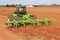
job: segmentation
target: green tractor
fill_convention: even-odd
[[[8,22],[12,22],[13,20],[18,21],[22,20],[23,15],[27,15],[26,12],[26,6],[16,6],[16,12],[15,12],[11,15],[8,16]],[[30,17],[28,18],[35,19],[37,18],[35,16],[30,14]],[[13,23],[11,23],[11,26],[13,26]]]

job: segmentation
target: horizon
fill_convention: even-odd
[[[52,5],[53,4],[60,5],[60,0],[29,0],[31,1],[27,0],[26,1],[24,0],[11,0],[13,1],[9,0],[0,0],[0,5],[3,5],[10,4],[8,5],[13,4],[17,5],[16,4],[18,5],[19,4],[26,5],[30,4],[31,5],[43,5],[41,4],[46,5]]]

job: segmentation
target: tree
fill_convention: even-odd
[[[8,3],[6,6],[7,7],[9,7]]]

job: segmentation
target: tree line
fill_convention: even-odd
[[[11,7],[22,6],[21,4],[17,5],[13,4],[10,5],[8,4],[4,5],[0,5],[0,7]]]
[[[7,4],[5,5],[0,5],[0,7],[11,7],[22,6],[22,4],[14,5],[16,4],[10,4],[12,5]],[[37,7],[48,6],[60,6],[60,5],[54,4],[50,5],[46,5],[42,4],[43,5],[33,5],[31,6]]]

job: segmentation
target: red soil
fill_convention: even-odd
[[[55,40],[60,40],[60,18],[59,17],[60,17],[60,7],[36,7],[36,8],[27,8],[27,13],[30,13],[34,15],[37,16],[38,19],[43,19],[43,18],[53,18],[56,19],[56,23],[55,24],[50,24],[50,25],[48,25],[48,27],[46,25],[42,25],[40,27],[34,27],[32,25],[27,25],[26,28],[25,27],[21,27],[19,29],[12,28],[12,29],[11,28],[9,29],[9,28],[7,29],[6,26],[4,24],[5,21],[7,21],[8,18],[8,15],[12,14],[16,10],[15,8],[2,8],[2,7],[0,8],[0,25],[2,29],[0,29],[1,31],[0,31],[0,37],[4,38],[4,40],[9,40],[10,37],[10,40],[16,40],[14,38],[16,38],[16,37],[11,37],[11,36],[9,36],[9,34],[14,36],[15,35],[18,36],[17,40],[19,37],[21,37],[21,34],[20,33],[26,33],[26,35],[30,35],[30,36],[41,36],[41,37],[45,37],[47,40],[52,40],[55,39]],[[7,30],[8,30],[9,34],[7,33]],[[6,32],[5,34],[4,32]],[[3,30],[3,29],[5,29]],[[11,31],[11,30],[13,30]],[[10,30],[11,29],[11,30]],[[5,30],[5,31],[4,30]],[[10,31],[9,31],[10,30]],[[8,39],[7,38],[8,38]],[[20,40],[20,39],[19,39]]]

